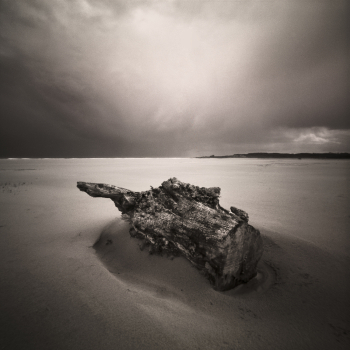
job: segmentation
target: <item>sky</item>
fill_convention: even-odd
[[[350,2],[346,0],[211,0],[145,0],[0,0],[0,94],[1,106],[0,157],[187,157],[255,152],[350,152],[350,19]]]

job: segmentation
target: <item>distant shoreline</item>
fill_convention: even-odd
[[[171,159],[188,159],[193,158],[197,159],[210,158],[260,158],[267,159],[271,158],[284,159],[350,159],[350,153],[330,153],[332,152],[326,153],[271,153],[257,152],[255,153],[238,154],[228,155],[223,155],[219,156],[215,155],[206,156],[190,157],[0,157],[0,160],[48,160],[55,159],[60,160],[67,159],[65,160],[76,159]]]
[[[310,159],[350,159],[350,153],[294,153],[267,153],[260,152],[256,153],[238,154],[218,156],[213,155],[209,156],[195,157],[198,158],[279,158],[279,159],[283,158],[290,159],[301,159],[305,158]]]

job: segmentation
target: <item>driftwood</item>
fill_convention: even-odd
[[[183,255],[206,276],[216,289],[221,291],[230,289],[255,277],[257,270],[257,264],[262,255],[263,249],[262,239],[258,230],[248,224],[248,214],[241,210],[231,206],[231,213],[219,205],[220,188],[216,187],[208,188],[199,187],[184,183],[174,178],[162,183],[161,187],[142,192],[135,192],[122,188],[104,184],[78,182],[77,187],[93,197],[99,197],[110,198],[121,212],[123,218],[131,223],[130,235],[143,240],[143,245],[148,245],[150,253],[166,253],[170,255]]]

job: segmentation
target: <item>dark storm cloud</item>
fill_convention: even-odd
[[[1,74],[0,88],[3,119],[0,135],[1,156],[176,156],[257,151],[350,151],[349,76],[348,6],[346,1],[168,1],[55,0],[15,1],[2,0],[0,14],[0,52]]]

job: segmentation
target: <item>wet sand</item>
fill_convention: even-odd
[[[130,160],[107,166],[99,161],[50,160],[0,161],[0,349],[284,349],[346,349],[350,346],[349,257],[346,253],[349,242],[343,239],[349,220],[343,208],[350,192],[339,177],[348,175],[348,163],[332,163],[339,167],[333,174],[331,166],[311,162],[302,179],[298,180],[300,165],[285,161],[277,172],[267,169],[280,166],[272,162],[232,163],[232,169],[223,160],[218,163],[183,160],[160,161]],[[261,230],[265,248],[256,279],[229,292],[215,292],[204,277],[183,258],[172,259],[152,255],[140,250],[137,240],[129,236],[128,227],[110,200],[90,198],[76,188],[76,181],[94,181],[110,183],[135,190],[156,186],[169,177],[168,172],[182,180],[204,186],[217,185],[222,188],[221,204],[227,208],[229,203],[247,211],[254,226]],[[327,178],[318,180],[325,192],[316,194],[317,204],[307,199],[313,193],[300,192],[300,182],[316,181],[314,175],[327,174]],[[289,198],[283,192],[283,177],[289,174],[288,188]],[[335,199],[330,196],[330,182],[338,185],[332,189]],[[290,198],[299,198],[298,206],[293,206]],[[297,213],[300,202],[304,207]],[[319,174],[318,166],[325,170]]]

